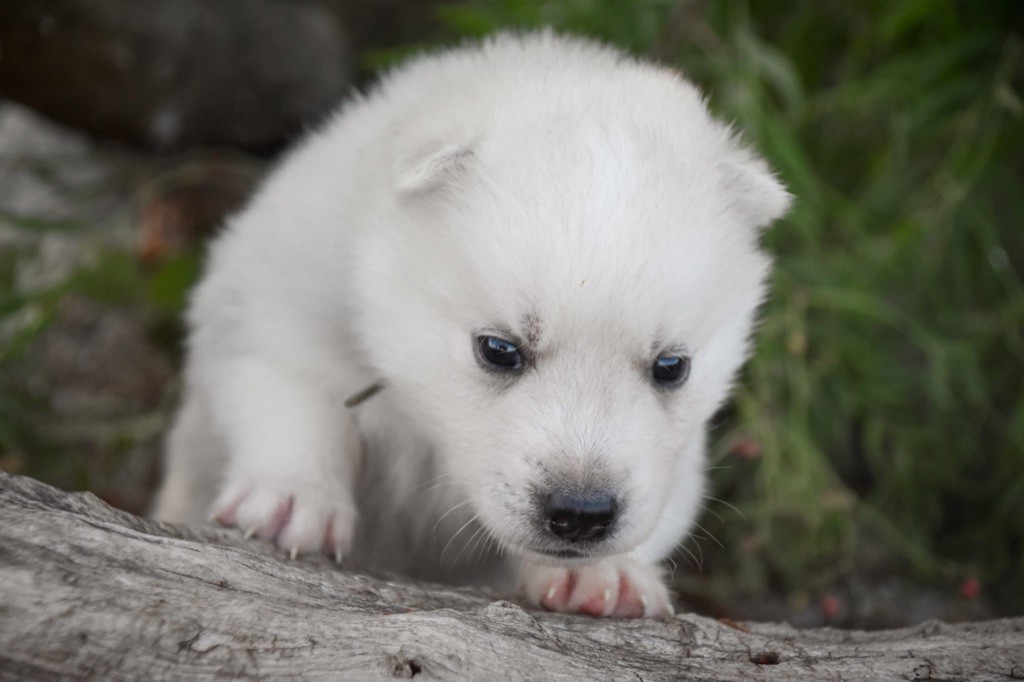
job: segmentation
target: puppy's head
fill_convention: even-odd
[[[704,424],[722,402],[743,359],[770,262],[758,249],[759,230],[784,212],[790,199],[762,161],[740,145],[726,127],[711,120],[695,90],[672,74],[647,67],[631,69],[617,86],[588,92],[585,84],[547,105],[541,93],[528,93],[486,111],[462,107],[458,133],[432,130],[396,153],[394,216],[368,237],[359,273],[365,347],[406,415],[433,439],[442,462],[490,534],[502,544],[538,559],[563,562],[673,544],[692,517],[702,492]],[[668,508],[676,518],[663,523]]]

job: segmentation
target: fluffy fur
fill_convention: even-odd
[[[371,94],[356,99],[287,156],[244,211],[232,219],[211,247],[206,273],[192,297],[184,402],[169,438],[166,477],[154,514],[186,523],[212,518],[274,541],[291,554],[323,551],[368,568],[394,570],[429,579],[517,587],[533,602],[554,610],[629,616],[668,614],[672,608],[657,565],[686,537],[702,495],[706,423],[725,398],[744,356],[770,264],[758,247],[759,230],[784,212],[790,198],[763,162],[709,115],[698,91],[675,73],[598,45],[546,34],[501,38],[413,61],[391,73]],[[620,504],[613,532],[572,559],[547,556],[566,545],[546,531],[537,499],[552,490],[610,490]],[[517,340],[529,362],[517,376],[499,376],[481,366],[476,339],[484,333]],[[650,365],[666,350],[693,357],[689,381],[673,391],[653,385]],[[352,409],[343,406],[346,398],[381,380],[384,390]]]

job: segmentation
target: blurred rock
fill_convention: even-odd
[[[80,223],[106,217],[125,201],[123,186],[109,187],[119,183],[120,168],[112,164],[83,134],[51,123],[24,107],[0,101],[0,246],[19,235],[62,232],[60,223]],[[16,234],[4,226],[24,228],[26,222],[32,223],[31,230],[20,229]]]
[[[132,0],[4,0],[0,5],[0,95],[23,102],[59,121],[109,137],[163,151],[195,145],[224,145],[259,151],[271,150],[322,118],[347,92],[353,67],[351,44],[335,12],[318,2],[263,0]]]
[[[65,288],[84,271],[100,264],[103,256],[126,254],[118,261],[133,266],[137,237],[135,222],[140,187],[161,186],[160,178],[177,177],[175,167],[196,165],[195,159],[147,158],[120,146],[96,143],[80,133],[52,123],[26,108],[9,102],[0,102],[0,296],[14,306],[0,312],[0,363],[0,425],[17,434],[17,441],[0,446],[0,469],[28,472],[69,488],[86,487],[130,510],[143,512],[156,479],[159,445],[173,402],[175,353],[153,335],[153,313],[137,305],[102,303]],[[124,272],[108,272],[103,284],[129,302],[137,296],[137,281],[129,277],[126,284],[114,280]],[[12,358],[2,356],[16,347],[20,349]]]
[[[28,397],[35,408],[24,415],[21,427],[31,436],[35,449],[32,471],[45,472],[52,481],[70,489],[85,485],[103,498],[136,513],[144,513],[157,478],[161,440],[170,416],[170,405],[174,390],[175,369],[170,358],[153,343],[138,311],[108,308],[71,293],[59,301],[54,319],[30,345],[25,360],[4,373],[10,389]],[[53,453],[49,460],[39,460],[39,452]]]
[[[15,292],[25,295],[37,294],[60,284],[75,271],[92,263],[100,246],[123,243],[131,228],[121,218],[131,199],[126,194],[126,177],[132,164],[128,159],[109,159],[83,135],[50,123],[24,107],[0,101],[0,256],[14,272],[10,278]],[[26,323],[31,323],[31,309],[24,309],[24,315],[7,316],[0,320],[0,343]]]
[[[46,402],[53,415],[81,419],[106,418],[134,414],[155,408],[163,395],[164,385],[173,375],[173,368],[168,358],[153,347],[138,316],[130,312],[110,309],[78,296],[68,294],[58,305],[55,318],[30,347],[27,366],[32,369],[26,378],[28,390]]]
[[[324,5],[336,13],[347,27],[357,53],[412,45],[431,40],[440,31],[435,10],[438,0],[321,0]]]

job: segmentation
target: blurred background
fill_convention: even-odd
[[[793,213],[770,229],[764,241],[778,262],[755,351],[732,402],[712,423],[711,484],[699,528],[675,561],[673,584],[688,608],[719,617],[870,628],[1024,613],[1024,3],[1019,0],[822,0],[813,3],[729,0],[290,0],[4,0],[0,5],[0,468],[68,488],[89,490],[122,509],[144,512],[159,475],[160,438],[176,401],[183,303],[199,269],[204,241],[246,197],[278,152],[374,75],[412,53],[503,29],[547,26],[612,42],[635,54],[676,66],[707,93],[711,106],[769,158],[797,199]]]

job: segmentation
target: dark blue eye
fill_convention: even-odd
[[[517,347],[513,342],[494,336],[478,336],[477,341],[480,358],[488,368],[501,372],[511,372],[521,369],[523,364],[523,358]]]
[[[674,387],[682,385],[688,377],[690,370],[690,359],[684,356],[672,355],[657,357],[652,366],[652,378],[656,384],[666,387]]]

